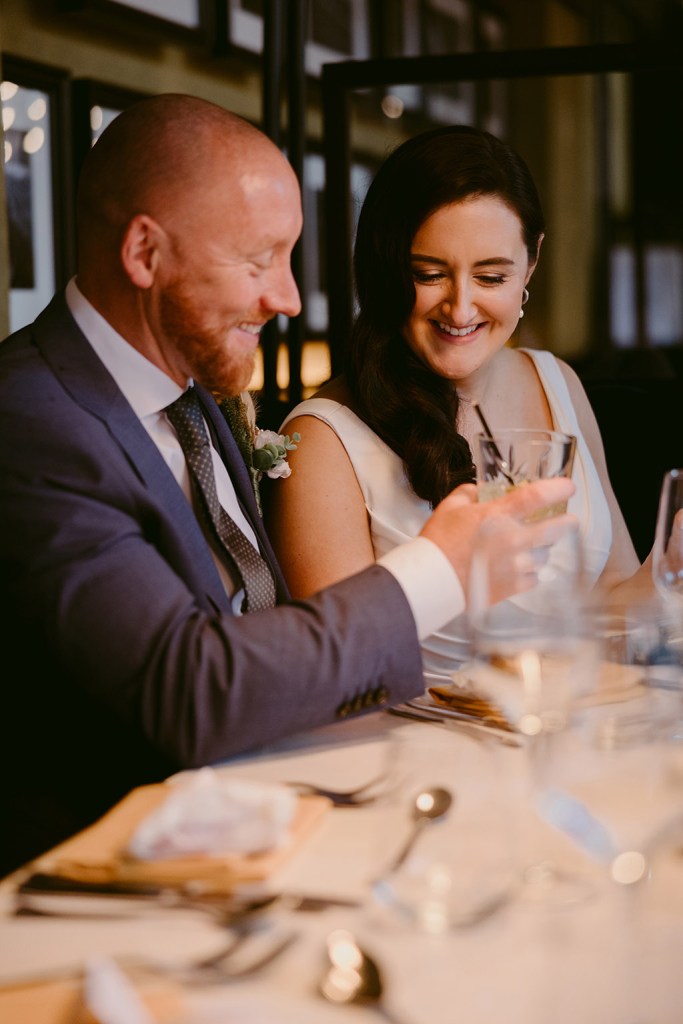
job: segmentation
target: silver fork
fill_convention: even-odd
[[[232,962],[238,953],[243,953],[250,940],[259,934],[266,934],[263,928],[246,927],[233,930],[228,942],[214,953],[178,967],[171,964],[158,963],[145,957],[119,957],[119,964],[128,970],[154,974],[162,974],[173,978],[183,984],[194,985],[218,984],[223,981],[249,977],[261,971],[283,954],[298,938],[299,933],[291,929],[280,929],[252,956],[237,956],[237,963]]]
[[[301,795],[316,795],[325,797],[338,807],[360,806],[371,803],[379,798],[381,792],[372,792],[387,779],[386,773],[382,773],[362,785],[348,789],[338,789],[325,787],[305,781],[287,781],[285,784],[293,788]]]
[[[197,985],[218,984],[225,981],[236,980],[252,976],[262,970],[282,955],[298,939],[298,932],[290,929],[278,931],[262,950],[251,957],[239,957],[237,963],[233,963],[233,959],[238,952],[243,952],[247,943],[257,932],[253,929],[246,929],[234,935],[234,940],[216,953],[181,967],[144,963],[143,968],[170,976],[184,984]]]
[[[138,975],[168,976],[187,984],[208,984],[251,976],[266,967],[280,956],[298,937],[298,932],[292,930],[280,931],[261,953],[236,964],[231,963],[232,956],[242,950],[247,941],[254,933],[253,929],[243,928],[232,933],[228,942],[215,953],[180,966],[166,963],[141,955],[118,955],[112,958],[120,968],[133,976]],[[74,964],[40,970],[30,975],[31,984],[68,980],[81,980],[84,975],[84,966]]]

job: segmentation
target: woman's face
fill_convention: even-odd
[[[437,374],[457,382],[464,381],[481,367],[507,343],[519,320],[523,290],[533,271],[523,239],[521,221],[515,212],[496,196],[482,196],[442,206],[425,220],[415,235],[411,249],[411,261],[416,293],[415,305],[403,330],[404,338],[419,358]]]

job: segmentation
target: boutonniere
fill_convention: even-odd
[[[270,430],[257,429],[254,438],[254,444],[252,454],[252,465],[261,475],[265,473],[270,479],[287,478],[291,473],[291,468],[286,460],[290,451],[296,449],[301,438],[299,433],[295,432],[292,436],[279,434]]]
[[[257,410],[255,400],[249,391],[236,396],[218,398],[218,404],[234,436],[251,477],[259,513],[262,513],[259,483],[265,473],[271,479],[288,477],[292,472],[287,460],[289,451],[296,449],[301,438],[297,432],[290,436],[258,428],[256,424]]]

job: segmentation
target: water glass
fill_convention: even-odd
[[[511,751],[463,734],[453,724],[414,723],[392,729],[389,755],[396,784],[382,806],[374,805],[377,842],[376,878],[372,879],[375,921],[393,929],[398,925],[435,935],[472,924],[502,906],[508,899],[515,880],[513,859],[510,847],[509,797],[504,759]],[[415,827],[415,807],[424,804],[419,795],[438,788],[448,790],[452,801],[445,815],[420,827],[407,856],[400,864],[395,863]]]
[[[492,602],[488,599],[494,588],[491,581],[501,573],[499,534],[507,535],[499,519],[483,525],[476,539],[471,566],[469,619],[473,654],[466,671],[478,693],[501,711],[520,734],[526,756],[528,777],[527,799],[520,809],[520,833],[542,841],[538,849],[523,854],[522,874],[526,895],[538,902],[563,905],[580,901],[588,893],[584,879],[560,862],[543,837],[528,821],[525,808],[534,809],[547,784],[548,769],[558,740],[570,720],[574,702],[595,689],[597,670],[597,651],[587,615],[587,596],[579,529],[568,530],[561,540],[540,554],[533,587],[505,601]]]
[[[668,609],[679,621],[683,621],[683,469],[673,469],[665,474],[661,489],[653,554],[653,577],[656,589]]]

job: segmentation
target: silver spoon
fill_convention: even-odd
[[[324,998],[334,1004],[360,1004],[371,1005],[384,1019],[392,1024],[400,1024],[397,1018],[388,1011],[382,1000],[384,985],[380,970],[376,962],[359,945],[352,933],[345,930],[334,930],[327,938],[327,954],[329,961],[329,966],[321,980],[320,991]]]
[[[414,801],[412,812],[413,822],[413,828],[404,844],[388,869],[388,873],[396,871],[406,860],[423,828],[428,824],[445,816],[454,800],[450,791],[442,787],[432,787],[419,792]]]

